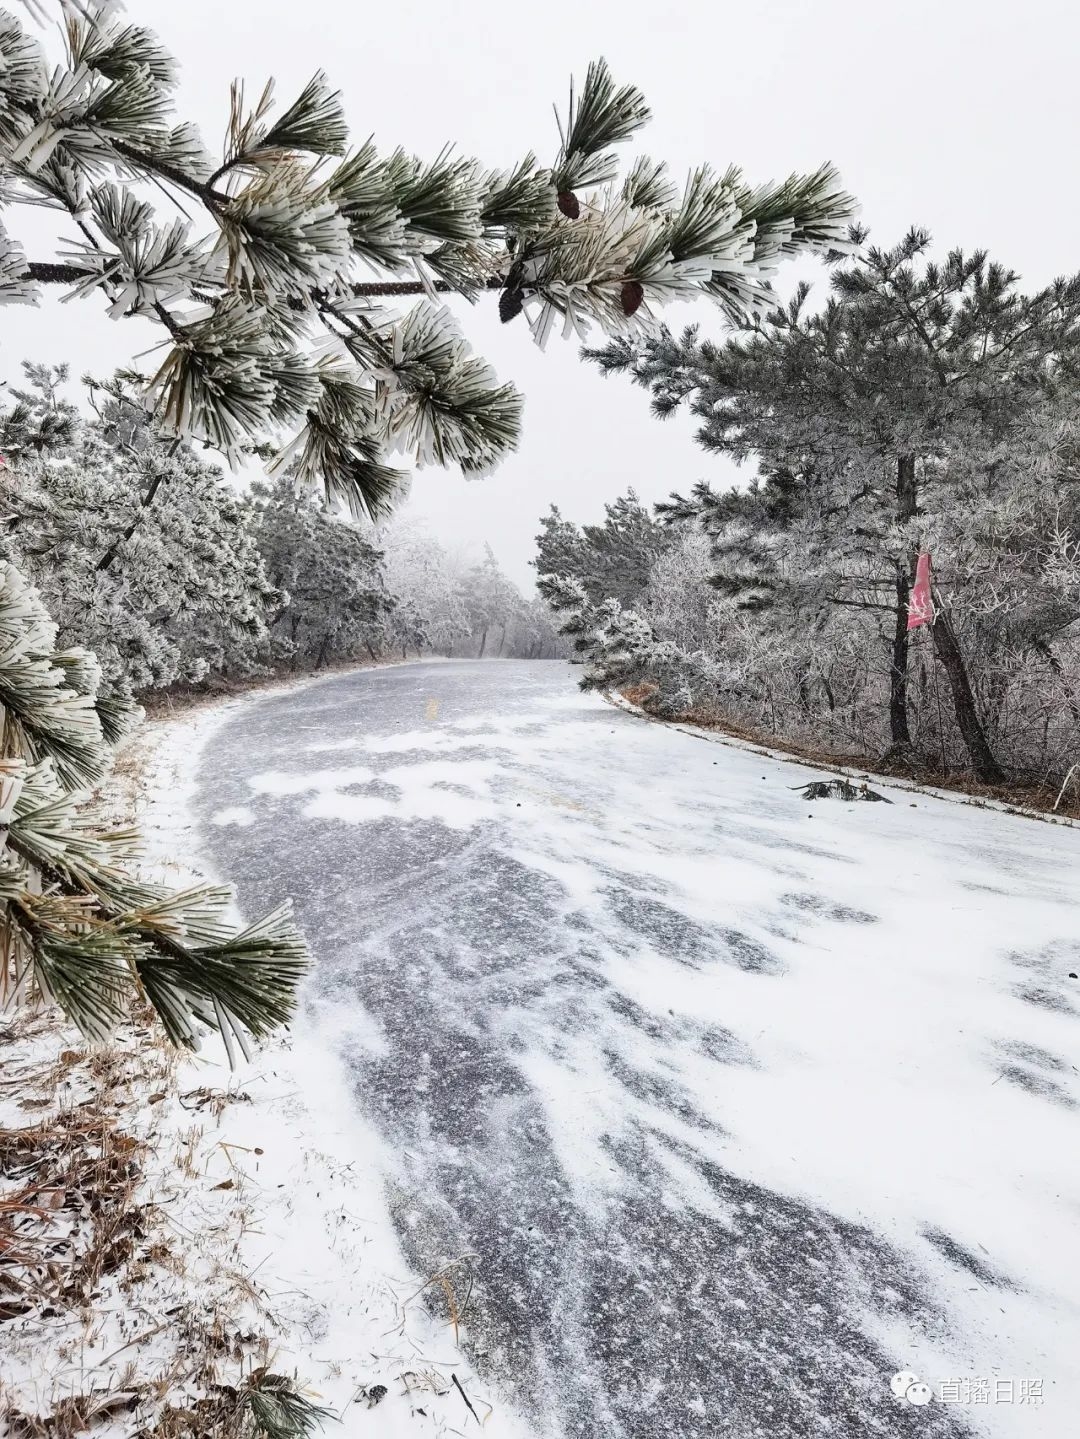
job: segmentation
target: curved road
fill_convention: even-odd
[[[356,673],[243,705],[202,759],[198,806],[205,846],[251,912],[291,894],[318,959],[313,1006],[360,1005],[366,1017],[342,1055],[354,1073],[356,1102],[381,1129],[397,1161],[387,1187],[405,1251],[419,1275],[466,1251],[479,1255],[467,1324],[472,1355],[546,1439],[944,1435],[1065,1435],[1077,1411],[1077,1039],[1080,833],[892,790],[894,804],[807,803],[792,787],[809,771],[642,721],[579,691],[563,663],[424,663]],[[903,1368],[932,1387],[928,1405],[896,1400],[888,1380]],[[1011,1383],[988,1401],[981,1386]]]

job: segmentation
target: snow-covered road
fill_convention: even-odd
[[[422,1277],[462,1254],[477,1277],[465,1317],[472,1354],[544,1439],[949,1435],[979,1432],[1067,1439],[1080,1421],[1080,832],[895,790],[892,804],[807,803],[791,788],[809,771],[643,721],[578,691],[568,666],[497,661],[419,664],[357,673],[244,704],[202,758],[197,810],[206,850],[251,912],[291,894],[319,962],[308,996],[351,1071],[356,1103],[388,1141],[388,1195],[408,1259]],[[929,1404],[895,1400],[889,1378],[904,1369],[931,1388]]]

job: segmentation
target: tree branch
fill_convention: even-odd
[[[216,190],[209,184],[192,179],[181,170],[118,139],[110,137],[110,143],[113,149],[131,163],[196,196],[211,210],[215,211],[222,205],[228,203],[229,197]]]
[[[832,595],[826,595],[825,599],[830,603],[843,606],[864,609],[873,609],[880,610],[890,613],[894,612],[895,606],[875,602],[846,599]]]
[[[75,265],[49,262],[30,262],[26,269],[26,275],[32,280],[46,284],[74,284],[97,273]]]
[[[97,273],[75,265],[50,262],[30,262],[27,267],[27,276],[38,283],[49,284],[74,284]],[[353,294],[358,297],[369,298],[421,295],[426,293],[426,287],[419,281],[374,281],[355,283],[352,287]],[[462,293],[458,288],[444,281],[435,281],[433,287],[437,293]],[[504,279],[493,277],[484,282],[484,289],[495,291],[504,288]]]
[[[377,281],[352,284],[351,289],[356,297],[374,298],[396,296],[421,295],[426,293],[426,287],[419,281],[404,281],[398,282]],[[435,281],[433,288],[440,293],[462,293],[458,288],[444,281]],[[483,287],[488,290],[501,290],[506,282],[497,276],[485,281]]]

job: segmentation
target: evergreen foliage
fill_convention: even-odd
[[[410,651],[460,657],[557,658],[567,653],[548,607],[538,595],[527,599],[501,569],[489,545],[485,547],[485,557],[479,564],[468,566],[450,553],[414,522],[399,522],[381,533],[379,541],[383,551],[386,582],[396,601],[390,624],[390,650],[399,649],[404,658]]]
[[[132,695],[181,683],[196,684],[210,675],[242,676],[258,671],[268,654],[267,615],[279,601],[235,491],[189,448],[163,439],[125,379],[89,387],[97,411],[88,420],[61,394],[66,368],[27,366],[29,386],[14,392],[14,406],[0,418],[0,447],[10,460],[0,471],[1,552],[34,584],[59,628],[61,643],[87,647],[98,657],[107,690]]]
[[[682,678],[659,652],[643,665],[663,691],[782,736],[821,739],[846,752],[881,753],[899,765],[938,763],[946,772],[965,768],[984,781],[1065,773],[1080,743],[1076,694],[1080,605],[1075,419],[1080,391],[1080,279],[1061,279],[1033,294],[1022,293],[1016,276],[981,253],[932,260],[926,233],[913,230],[892,250],[867,247],[834,267],[828,301],[815,311],[802,285],[791,302],[718,344],[701,340],[695,329],[638,343],[618,338],[587,354],[606,374],[625,373],[650,392],[659,418],[686,405],[699,419],[702,448],[755,467],[749,484],[721,493],[705,482],[657,507],[656,521],[670,533],[670,549],[650,560],[648,580],[629,601],[601,571],[585,533],[557,517],[546,522],[538,568],[580,580],[593,607],[612,597],[631,604],[658,644],[711,657],[712,679],[696,658]],[[907,631],[909,593],[920,550],[934,557],[936,622],[926,630]],[[590,629],[586,652],[601,675],[610,650],[623,655],[630,622]],[[569,615],[565,596],[542,574],[540,589]]]
[[[93,649],[101,662],[103,690],[127,696],[244,678],[281,669],[310,670],[352,659],[427,653],[454,655],[488,653],[485,628],[498,637],[490,652],[524,656],[558,653],[558,640],[545,605],[527,602],[490,556],[471,570],[408,522],[377,528],[330,510],[286,476],[256,483],[242,495],[189,446],[168,438],[132,395],[136,384],[129,375],[85,384],[93,409],[84,413],[66,397],[66,367],[26,365],[27,382],[0,416],[0,449],[10,457],[0,469],[0,557],[10,559],[37,588],[58,626],[60,643]]]
[[[58,1004],[89,1039],[104,1039],[138,998],[151,1004],[173,1043],[196,1047],[198,1021],[220,1030],[230,1053],[288,1020],[308,957],[285,906],[236,934],[226,920],[229,890],[210,886],[178,893],[134,877],[130,867],[138,842],[133,831],[110,832],[88,793],[106,776],[112,744],[129,726],[136,714],[131,704],[99,696],[100,669],[86,650],[56,648],[56,630],[37,594],[7,561],[0,565],[0,703],[3,707],[3,750],[0,807],[5,852],[0,859],[0,984],[8,1001],[35,995]]]
[[[16,241],[0,230],[0,303],[35,303],[41,284],[63,284],[73,296],[101,295],[113,316],[141,315],[164,328],[169,348],[147,390],[162,425],[178,437],[202,440],[233,458],[252,442],[273,444],[277,468],[368,516],[385,515],[403,482],[390,454],[483,474],[516,446],[521,397],[474,354],[437,295],[500,291],[504,319],[524,311],[540,344],[559,320],[566,332],[644,333],[657,308],[672,298],[708,294],[729,314],[744,316],[769,304],[768,279],[780,257],[841,247],[854,206],[831,168],[755,189],[735,169],[694,171],[679,199],[659,163],[638,161],[620,188],[615,148],[634,137],[650,114],[637,88],[617,85],[603,60],[594,62],[560,123],[560,146],[549,167],[530,155],[507,171],[495,172],[447,149],[428,162],[399,149],[381,157],[371,141],[350,152],[341,96],[319,72],[284,109],[276,109],[272,81],[256,94],[234,84],[224,153],[211,157],[191,124],[176,119],[176,65],[153,34],[101,0],[63,0],[65,54],[55,66],[15,15],[0,19],[0,167],[4,172],[3,207],[43,203],[73,220],[78,231],[53,258],[28,260]],[[412,309],[390,313],[377,301],[406,294],[423,297]],[[376,278],[358,279],[362,263]]]
[[[312,496],[298,492],[288,476],[272,482],[255,484],[250,512],[251,534],[279,600],[268,617],[271,662],[317,670],[327,663],[361,653],[377,658],[396,602],[386,589],[379,550],[357,525],[333,517]]]
[[[485,657],[489,633],[494,626],[501,625],[502,631],[499,647],[501,653],[508,627],[518,618],[523,605],[522,597],[510,580],[503,574],[490,547],[486,545],[484,561],[469,570],[462,580],[460,591],[470,633],[479,636],[478,657]]]
[[[623,605],[632,604],[648,582],[651,567],[666,548],[667,538],[664,528],[639,501],[632,488],[625,495],[606,505],[603,524],[578,527],[564,520],[555,505],[541,522],[541,534],[537,537],[538,557],[534,563],[539,572],[538,589],[546,598],[547,575],[571,576],[578,580],[592,599],[616,598]]]
[[[1046,566],[1069,547],[1075,501],[1068,480],[1080,358],[1080,279],[1060,280],[1030,296],[1019,291],[1017,276],[980,253],[951,252],[941,265],[928,258],[929,236],[914,229],[892,250],[867,247],[832,272],[832,295],[821,310],[810,309],[808,287],[800,285],[792,301],[718,345],[700,339],[692,327],[677,341],[666,332],[640,346],[618,339],[585,354],[607,373],[625,372],[652,393],[654,413],[663,418],[685,404],[703,421],[697,435],[704,448],[758,468],[750,487],[718,496],[707,484],[659,509],[670,524],[699,523],[712,539],[714,588],[742,615],[762,612],[762,623],[806,651],[798,665],[803,706],[818,681],[820,644],[866,620],[877,630],[885,670],[889,757],[906,763],[915,742],[910,712],[912,651],[906,620],[916,554],[927,549],[935,559],[937,620],[928,633],[968,763],[979,779],[999,783],[1005,774],[989,734],[1002,699],[1002,664],[1015,665],[1019,613],[1055,615],[1045,641],[1063,636],[1076,616],[1059,587],[1050,603]],[[1026,513],[1028,595],[1006,598],[997,570],[1018,548],[1012,536],[1021,492],[1036,502]],[[996,688],[981,664],[973,674],[970,654],[990,649]]]

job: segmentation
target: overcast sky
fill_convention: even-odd
[[[399,143],[428,158],[448,142],[492,165],[507,166],[531,148],[547,160],[558,144],[551,103],[564,107],[569,76],[604,54],[618,78],[642,87],[655,113],[637,148],[668,160],[679,177],[695,163],[740,164],[754,182],[835,161],[878,242],[891,243],[913,222],[930,228],[941,247],[987,248],[1034,287],[1080,267],[1080,191],[1072,178],[1080,107],[1076,68],[1080,22],[1074,5],[1054,0],[908,0],[902,8],[843,0],[757,0],[752,4],[575,0],[511,7],[502,0],[399,0],[392,6],[359,5],[351,0],[128,0],[129,16],[156,29],[182,64],[180,108],[216,150],[224,134],[230,81],[239,74],[254,88],[272,74],[285,103],[320,66],[342,90],[355,139],[373,135],[384,152]],[[521,450],[494,476],[475,483],[436,469],[418,474],[408,506],[454,548],[489,543],[517,582],[528,584],[536,521],[552,501],[579,522],[599,518],[604,501],[631,486],[649,502],[706,475],[720,481],[730,471],[695,447],[689,420],[652,421],[645,393],[579,362],[576,344],[553,337],[545,355],[534,348],[524,318],[501,328],[492,296],[462,314],[475,347],[527,396]],[[147,324],[109,321],[92,299],[31,311],[9,306],[3,313],[0,378],[13,378],[21,358],[69,359],[75,371],[105,372],[160,338]],[[720,316],[705,304],[671,309],[673,326],[697,319],[706,331],[720,332]],[[818,267],[803,264],[798,275],[824,280]],[[27,233],[17,214],[9,228]]]

